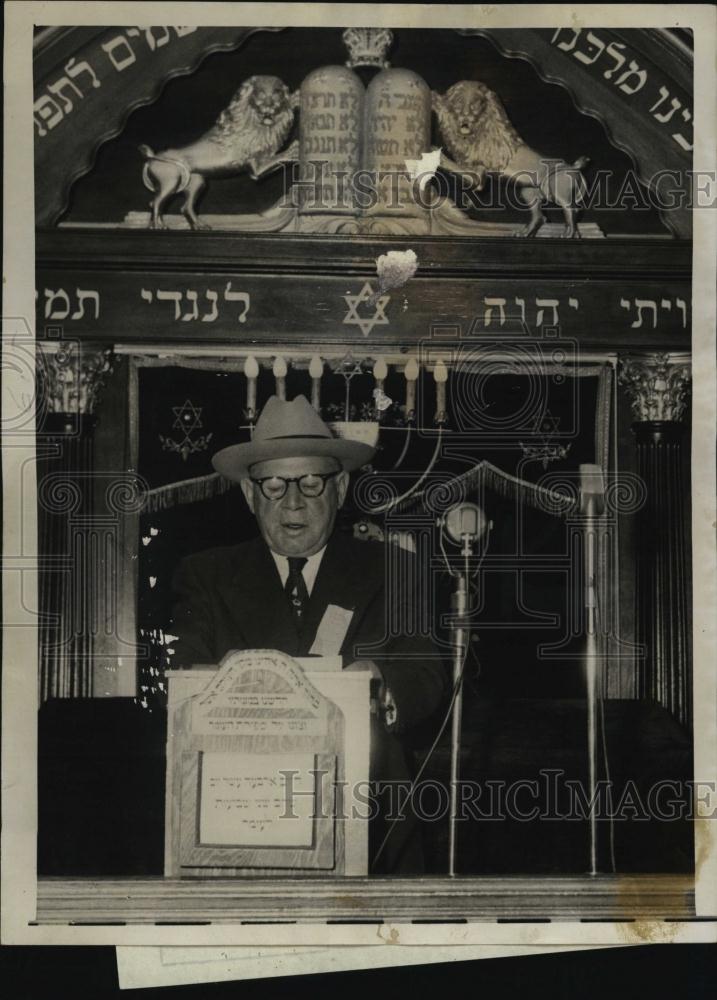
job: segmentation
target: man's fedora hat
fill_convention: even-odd
[[[376,449],[365,443],[335,437],[305,396],[301,395],[289,402],[272,395],[267,402],[256,424],[252,441],[226,447],[213,456],[212,463],[216,471],[229,480],[238,481],[249,476],[249,467],[256,463],[278,458],[327,456],[335,458],[347,472],[368,464]]]

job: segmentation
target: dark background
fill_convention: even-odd
[[[5,996],[15,1000],[58,1000],[88,996],[95,1000],[115,998],[206,1000],[241,996],[242,1000],[261,1000],[299,994],[318,1000],[372,996],[389,997],[408,995],[417,1000],[442,996],[458,1000],[480,996],[496,1000],[507,998],[595,999],[630,1000],[645,997],[655,1000],[697,1000],[713,996],[717,972],[717,948],[712,945],[656,945],[604,950],[374,970],[162,988],[120,991],[117,984],[115,949],[107,947],[13,947],[0,950]]]

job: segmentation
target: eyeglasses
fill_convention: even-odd
[[[257,479],[252,478],[251,482],[259,487],[264,498],[271,501],[277,501],[283,498],[287,491],[289,484],[293,482],[297,483],[299,491],[304,497],[313,498],[321,496],[324,492],[327,481],[336,476],[340,470],[323,474],[315,473],[305,474],[299,477],[289,478],[274,476]]]

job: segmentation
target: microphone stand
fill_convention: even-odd
[[[468,599],[469,560],[473,553],[473,540],[471,534],[463,533],[461,537],[463,562],[463,567],[456,577],[456,588],[451,597],[452,622],[451,626],[453,653],[453,676],[454,702],[452,713],[450,777],[449,850],[449,876],[455,876],[456,854],[456,826],[458,806],[458,785],[460,761],[461,732],[463,697],[463,674],[467,654],[470,630],[466,622]]]

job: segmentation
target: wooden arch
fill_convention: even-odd
[[[43,29],[35,40],[35,127],[36,225],[41,228],[54,227],[66,208],[73,183],[91,169],[100,145],[119,134],[132,110],[154,101],[171,78],[192,73],[209,53],[238,49],[252,33],[278,28],[223,28],[195,27],[107,28],[76,27]],[[685,203],[664,214],[666,222],[678,237],[690,237],[689,179],[692,160],[692,52],[676,33],[660,29],[562,29],[468,29],[460,33],[488,37],[505,57],[527,59],[543,80],[565,86],[579,110],[600,120],[613,143],[631,157],[641,180],[653,190],[667,177],[674,199]]]

